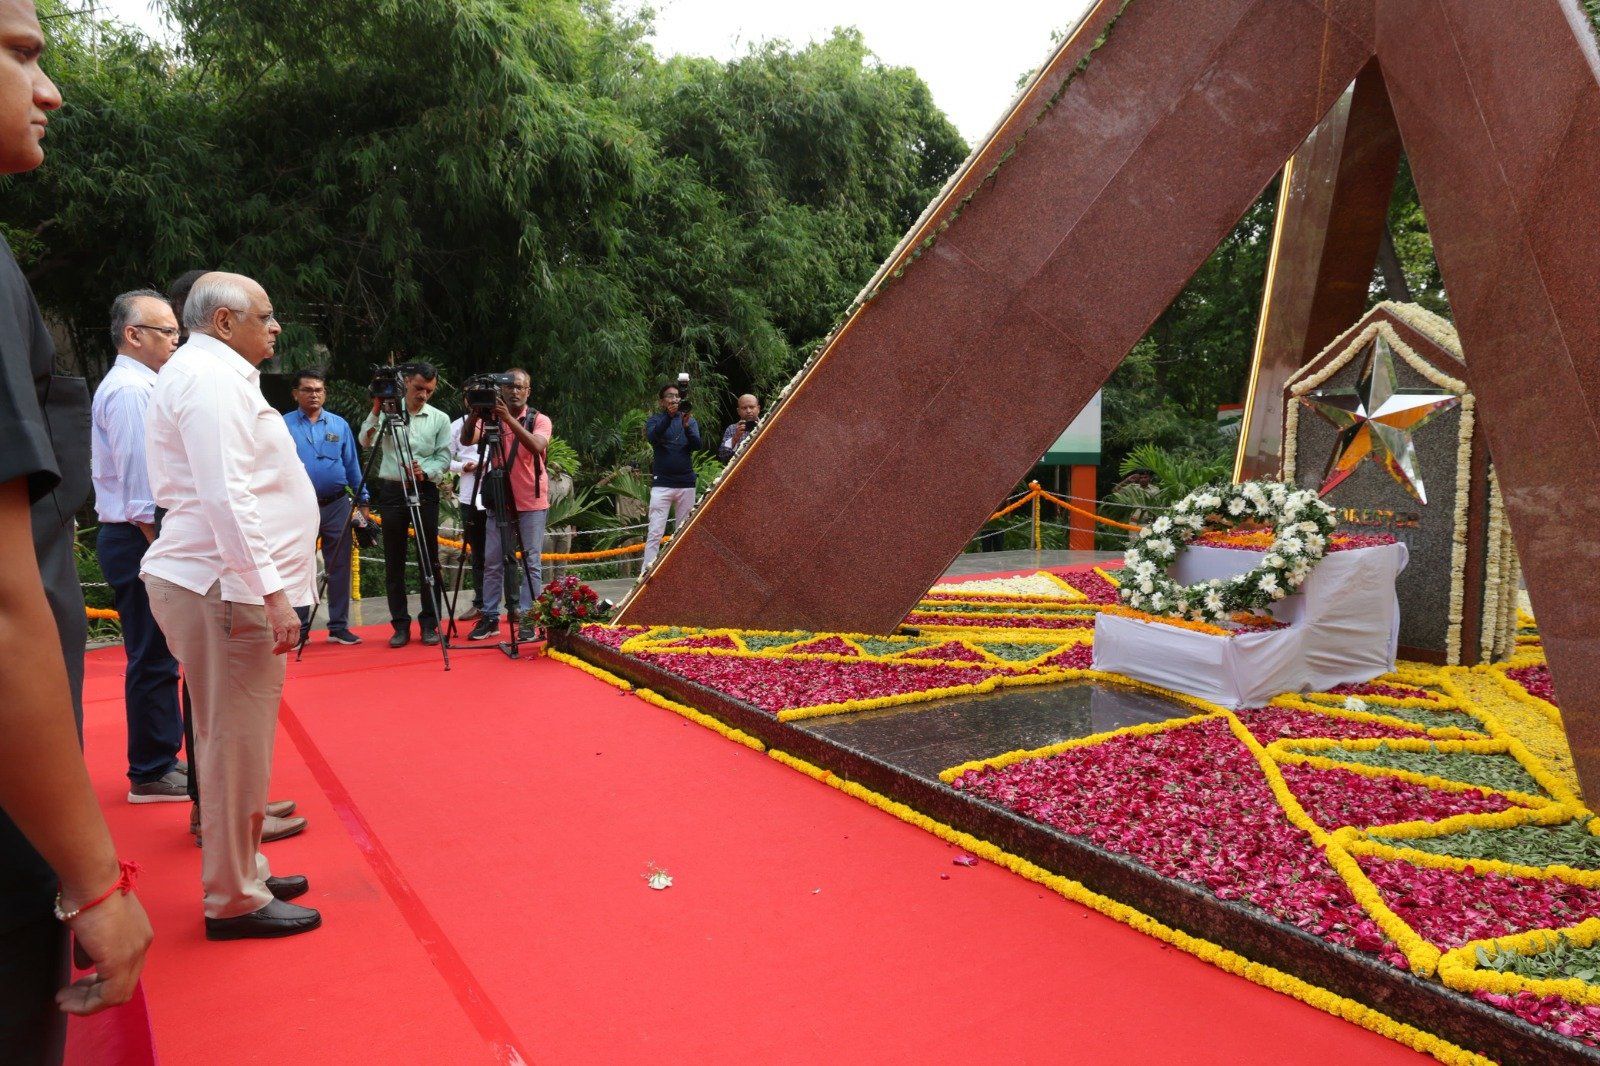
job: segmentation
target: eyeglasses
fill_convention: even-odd
[[[133,328],[153,330],[165,337],[171,338],[180,336],[180,329],[176,327],[159,326],[140,324],[131,324]]]
[[[274,312],[270,311],[264,313],[260,312],[255,312],[244,309],[238,309],[230,308],[228,309],[239,315],[245,315],[261,319],[263,324],[278,322]]]

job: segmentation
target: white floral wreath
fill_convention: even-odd
[[[1129,606],[1148,613],[1215,622],[1227,621],[1234,612],[1259,610],[1297,590],[1324,555],[1336,522],[1335,512],[1312,492],[1273,481],[1251,481],[1238,484],[1209,485],[1190,494],[1175,506],[1171,515],[1161,516],[1140,530],[1127,550],[1119,597]],[[1219,579],[1180,587],[1167,571],[1194,538],[1210,529],[1228,529],[1247,521],[1273,525],[1274,539],[1258,567],[1226,581]]]

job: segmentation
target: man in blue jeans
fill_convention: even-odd
[[[358,506],[363,518],[369,520],[368,499],[354,433],[346,420],[324,409],[327,385],[322,371],[304,368],[295,373],[292,394],[298,407],[283,418],[316,492],[320,512],[319,533],[326,574],[328,642],[343,645],[361,644],[361,639],[348,629],[351,590],[351,509]],[[302,643],[309,625],[311,608],[296,608],[302,622]]]
[[[170,305],[161,293],[140,289],[119,295],[112,304],[110,330],[118,355],[96,391],[92,407],[92,473],[98,519],[97,554],[120,617],[127,662],[124,685],[130,803],[187,802],[188,781],[177,757],[184,733],[178,699],[178,665],[152,615],[145,588],[138,575],[143,558],[155,534],[155,509],[145,459],[145,415],[159,372],[178,345],[178,326]]]
[[[482,493],[487,514],[485,542],[485,575],[482,614],[467,639],[481,641],[498,635],[501,600],[504,593],[513,629],[517,626],[524,583],[529,584],[527,601],[530,606],[540,590],[541,554],[549,502],[548,480],[544,459],[553,428],[549,418],[528,405],[532,381],[524,369],[509,370],[512,385],[501,386],[493,414],[501,426],[499,468],[484,481]],[[525,580],[520,561],[506,561],[507,551],[496,512],[502,504],[508,534],[516,528],[529,570]],[[480,419],[470,411],[461,427],[462,443],[475,446],[482,434]]]

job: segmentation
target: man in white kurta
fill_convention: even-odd
[[[272,355],[280,328],[262,286],[240,275],[210,273],[196,282],[184,307],[184,322],[192,334],[162,370],[148,412],[146,448],[155,503],[166,510],[159,535],[141,567],[154,614],[190,681],[202,808],[204,911],[208,940],[288,936],[319,926],[319,912],[285,902],[308,889],[305,877],[273,878],[259,849],[286,658],[300,631],[295,608],[314,602],[314,543],[318,512],[315,493],[282,418],[261,395],[258,366]]]

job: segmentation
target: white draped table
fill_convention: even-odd
[[[1340,684],[1362,682],[1394,669],[1400,614],[1394,582],[1408,560],[1405,544],[1396,543],[1329,553],[1296,592],[1269,608],[1285,628],[1223,636],[1110,614],[1097,616],[1093,648],[1093,668],[1118,673],[1232,708],[1262,705],[1279,692],[1322,691]],[[1175,564],[1171,575],[1180,585],[1232,577],[1258,566],[1264,552],[1192,545]]]

